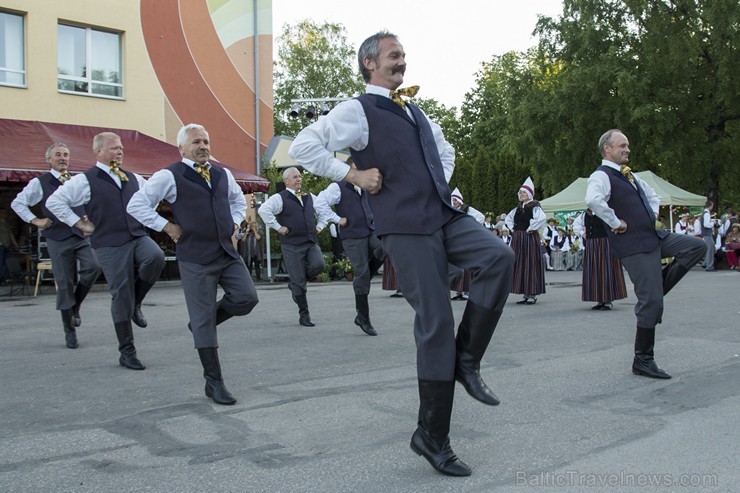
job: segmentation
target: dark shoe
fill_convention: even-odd
[[[470,476],[473,473],[470,467],[460,460],[452,450],[448,439],[440,446],[435,443],[432,439],[428,438],[422,428],[419,426],[412,436],[410,447],[417,455],[422,456],[430,463],[435,470],[445,475],[460,477]]]
[[[132,322],[138,326],[142,328],[147,327],[148,323],[141,310],[141,305],[135,305],[132,317]]]
[[[457,332],[456,343],[455,379],[462,384],[468,393],[477,400],[489,405],[499,405],[501,400],[487,387],[480,374],[480,362],[489,344],[501,314],[500,310],[487,309],[468,301]]]
[[[515,303],[518,304],[525,304],[527,303],[529,298],[525,296],[523,299]]]
[[[418,379],[420,402],[418,426],[411,439],[410,446],[413,451],[427,460],[435,470],[443,474],[453,476],[469,476],[472,472],[470,468],[457,457],[451,448],[449,438],[450,421],[454,394],[454,381],[432,381]]]
[[[359,326],[363,332],[370,336],[376,336],[377,332],[372,325],[370,321],[363,316],[363,315],[358,313],[354,321],[355,325]]]
[[[205,388],[205,395],[210,398],[215,402],[222,405],[232,405],[237,402],[233,395],[229,392],[224,383],[221,371],[220,362],[218,356],[218,349],[214,347],[209,348],[198,348],[198,352],[204,371],[204,377],[206,381]]]
[[[74,296],[75,298],[75,304],[73,308],[74,318],[74,323],[75,327],[79,327],[81,325],[80,308],[82,303],[91,289],[93,285],[86,285],[78,284],[75,290]]]
[[[535,304],[537,302],[537,298],[533,297],[529,297],[526,301],[526,304]]]
[[[68,309],[64,310],[61,310],[61,314],[65,336],[65,341],[66,347],[71,349],[75,349],[79,347],[74,322],[74,318],[73,309]]]
[[[600,310],[606,305],[603,303],[598,303],[598,304],[592,307],[591,306],[591,310]]]
[[[145,368],[144,364],[137,358],[135,352],[132,354],[127,354],[121,353],[119,360],[119,365],[129,369],[136,370],[144,370]]]
[[[632,367],[633,374],[658,379],[671,379],[671,375],[659,368],[654,359],[654,351],[655,329],[647,329],[638,327],[636,332],[635,345],[635,354]]]
[[[403,292],[397,291],[389,296],[392,298],[402,298],[404,297],[402,293]]]
[[[601,308],[601,310],[606,311],[608,311],[612,309],[613,307],[613,305],[610,301],[609,303],[605,303]]]
[[[456,293],[456,295],[452,297],[451,296],[451,300],[462,300],[463,298],[463,294],[461,293]]]
[[[311,321],[311,320],[307,302],[307,298],[306,294],[301,295],[297,295],[293,294],[292,297],[294,301],[298,306],[299,310],[299,324],[308,327],[312,327],[316,325]]]
[[[78,306],[73,307],[73,319],[74,327],[77,327],[76,328],[81,326],[81,319]]]
[[[209,377],[206,377],[205,391],[205,395],[218,404],[225,405],[234,405],[237,401],[225,386],[223,380],[215,380]]]
[[[130,320],[125,322],[114,323],[114,325],[119,345],[120,358],[119,359],[119,365],[134,370],[144,370],[145,368],[144,364],[137,358],[136,350],[134,344],[133,333]]]

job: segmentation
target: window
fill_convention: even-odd
[[[21,87],[25,87],[26,83],[25,61],[24,50],[24,19],[22,16],[0,11],[0,85],[5,85]]]
[[[64,93],[81,94],[121,99],[123,98],[123,91],[121,61],[121,34],[70,25],[58,24],[58,90]]]

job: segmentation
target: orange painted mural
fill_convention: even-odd
[[[149,57],[165,96],[165,107],[167,140],[174,142],[174,136],[182,124],[195,123],[203,124],[209,132],[214,159],[255,174],[257,168],[257,139],[259,139],[259,155],[263,152],[273,135],[271,2],[246,0],[140,0],[142,30]],[[254,33],[254,15],[260,19],[259,26],[266,25]],[[259,62],[255,70],[255,39],[258,47],[257,56]]]

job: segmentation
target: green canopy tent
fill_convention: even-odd
[[[672,212],[673,206],[694,206],[703,207],[706,201],[706,197],[686,191],[672,184],[650,171],[643,171],[635,173],[639,178],[653,188],[660,197],[660,206],[670,206]],[[581,211],[587,208],[585,201],[588,178],[577,178],[573,183],[557,194],[540,202],[543,211],[547,214],[564,211]],[[673,218],[671,213],[670,221],[671,231],[673,228]]]

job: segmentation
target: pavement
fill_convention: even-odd
[[[92,291],[83,307],[78,350],[67,350],[52,290],[48,285],[37,298],[4,296],[0,302],[0,411],[0,492],[360,492],[657,491],[740,491],[740,315],[738,301],[740,274],[731,270],[707,273],[697,267],[667,296],[664,323],[657,328],[656,360],[674,379],[661,381],[635,376],[630,372],[635,324],[633,295],[616,302],[612,311],[592,311],[580,298],[581,272],[547,272],[547,291],[535,305],[517,305],[518,295],[511,296],[480,371],[502,401],[501,406],[489,407],[475,401],[458,384],[451,428],[452,447],[474,471],[468,479],[441,476],[408,448],[418,409],[412,310],[403,299],[390,298],[375,279],[370,295],[371,317],[380,336],[368,337],[353,325],[354,299],[350,282],[311,283],[308,296],[315,328],[301,327],[286,284],[259,284],[260,302],[252,314],[227,321],[219,329],[221,363],[227,385],[239,403],[221,407],[204,397],[202,370],[188,330],[183,296],[178,282],[161,282],[152,290],[143,307],[150,327],[134,330],[138,355],[147,366],[145,372],[120,368],[105,286]],[[463,313],[464,301],[451,301],[457,321]]]

